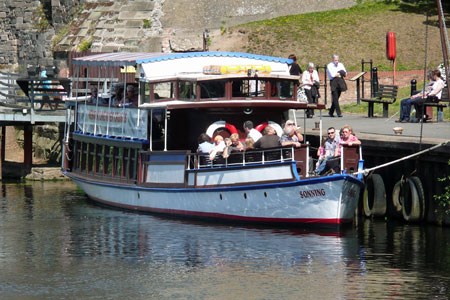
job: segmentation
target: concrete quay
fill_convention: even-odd
[[[438,144],[446,141],[450,141],[450,122],[446,120],[442,122],[427,122],[422,125],[421,123],[396,123],[398,115],[390,119],[378,117],[374,118],[369,118],[365,115],[348,113],[340,117],[328,117],[328,109],[322,112],[322,120],[323,136],[325,136],[327,128],[334,127],[339,130],[345,125],[350,125],[358,138],[362,140],[372,140],[381,142],[385,141],[394,142],[420,143],[421,128],[422,126],[422,144]],[[315,123],[320,121],[319,113],[317,110],[314,117],[309,119],[304,119],[304,115],[303,111],[297,111],[296,114],[298,126],[302,127],[301,132],[306,128],[306,136],[310,135],[319,136],[319,130],[315,130],[316,125]],[[395,134],[393,130],[394,126],[403,128],[402,134]]]

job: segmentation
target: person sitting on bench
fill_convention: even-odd
[[[444,81],[440,78],[441,74],[439,70],[435,70],[430,73],[429,74],[428,78],[432,84],[427,86],[423,91],[412,96],[408,98],[401,100],[400,117],[396,122],[406,123],[410,121],[411,107],[413,104],[423,102],[429,97],[436,97],[440,99],[444,85]]]

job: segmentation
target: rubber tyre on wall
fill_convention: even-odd
[[[399,180],[394,186],[392,194],[392,202],[394,209],[394,213],[397,215],[402,215],[403,198],[402,191],[402,190],[404,186],[404,182],[403,180]]]
[[[407,178],[404,188],[402,192],[403,198],[403,202],[402,213],[405,221],[412,222],[417,222],[423,220],[425,213],[425,203],[424,192],[422,184],[419,178],[415,176]]]
[[[363,201],[363,207],[364,213],[366,217],[376,216],[377,217],[384,216],[386,213],[386,197],[385,186],[382,177],[378,174],[371,174],[366,178],[364,194]]]

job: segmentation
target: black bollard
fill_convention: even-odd
[[[416,91],[417,87],[417,81],[414,79],[412,79],[411,82],[411,91],[410,95],[412,96]]]
[[[377,67],[373,67],[372,70],[372,74],[371,91],[371,97],[376,97],[376,95],[378,91],[378,80]]]

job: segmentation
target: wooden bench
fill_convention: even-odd
[[[383,104],[383,117],[386,118],[388,117],[388,105],[393,104],[396,100],[398,90],[398,86],[394,85],[379,85],[378,90],[375,94],[375,98],[365,99],[360,100],[364,102],[368,102],[368,117],[371,118],[373,117],[374,109],[374,104],[379,103]]]
[[[439,122],[439,112],[443,113],[443,108],[448,107],[450,106],[449,94],[448,87],[445,87],[442,91],[441,100],[438,102],[425,102],[423,103],[424,107],[436,107],[437,111],[436,117],[436,121]]]

